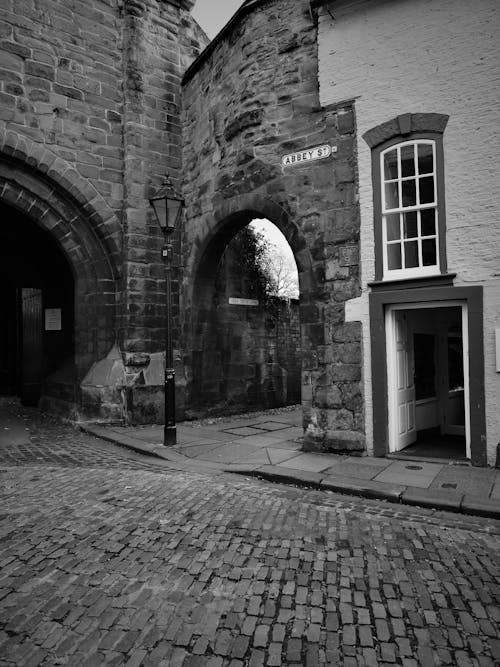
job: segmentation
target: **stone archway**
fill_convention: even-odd
[[[212,225],[208,225],[202,236],[198,234],[198,242],[187,258],[187,271],[184,278],[185,292],[185,310],[184,337],[187,352],[186,357],[186,405],[197,405],[198,401],[200,373],[200,359],[204,353],[203,346],[206,341],[207,329],[215,316],[213,302],[215,291],[215,281],[220,260],[232,239],[254,219],[265,218],[275,225],[285,237],[295,258],[299,278],[300,300],[300,330],[302,366],[301,381],[302,386],[306,384],[305,391],[301,392],[303,409],[308,410],[311,406],[311,398],[307,391],[309,384],[306,380],[310,371],[305,360],[311,359],[311,339],[308,333],[317,313],[313,305],[315,279],[312,260],[304,239],[298,227],[292,222],[284,209],[269,198],[253,194],[234,197],[215,212]],[[210,410],[212,406],[206,405],[206,409]],[[267,407],[264,403],[259,407]]]
[[[81,403],[79,385],[92,364],[106,356],[115,342],[116,332],[115,293],[119,274],[117,262],[119,257],[119,225],[115,215],[98,192],[67,163],[48,149],[12,132],[0,134],[0,201],[29,219],[53,239],[66,259],[74,278],[74,340],[75,360],[74,395],[76,404]]]

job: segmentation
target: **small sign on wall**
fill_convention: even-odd
[[[257,306],[259,305],[259,301],[254,299],[238,298],[234,297],[229,297],[229,304],[231,305],[250,306]]]
[[[282,157],[282,167],[294,166],[308,162],[328,158],[333,153],[337,153],[337,146],[323,145],[286,155]]]
[[[61,331],[62,327],[61,308],[48,308],[44,310],[45,314],[45,331]]]

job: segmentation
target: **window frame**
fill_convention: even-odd
[[[398,134],[376,145],[369,144],[372,149],[372,174],[374,217],[375,265],[375,280],[382,282],[436,277],[447,273],[446,240],[446,223],[443,138],[442,132],[421,132]],[[435,204],[436,216],[436,254],[437,264],[428,267],[422,266],[405,269],[388,270],[387,265],[387,259],[383,202],[382,192],[384,187],[383,168],[383,155],[398,145],[406,145],[420,141],[425,142],[432,142],[434,147],[434,170],[435,180],[434,184],[436,200]]]

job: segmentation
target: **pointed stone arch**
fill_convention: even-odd
[[[87,181],[66,161],[58,157],[48,148],[12,131],[4,132],[0,130],[0,201],[20,212],[52,236],[65,256],[73,274],[75,285],[75,352],[76,382],[79,383],[92,364],[106,355],[116,340],[116,288],[119,277],[119,250],[120,226],[115,214],[95,188]]]
[[[221,258],[229,243],[237,233],[255,219],[267,219],[282,232],[294,256],[298,271],[300,296],[300,321],[302,358],[310,358],[313,346],[310,330],[318,325],[318,311],[315,306],[316,284],[312,257],[302,232],[282,206],[268,197],[254,193],[234,197],[226,201],[209,216],[196,220],[196,229],[187,230],[189,236],[196,239],[186,258],[186,271],[184,277],[184,307],[182,311],[185,318],[183,335],[186,345],[186,404],[196,404],[195,396],[197,389],[197,369],[203,350],[204,335],[213,312],[212,302],[215,280]],[[302,393],[302,405],[307,409],[311,403],[307,391]],[[302,385],[306,373],[302,367]]]
[[[201,221],[197,218],[197,241],[187,260],[187,270],[188,282],[193,292],[199,288],[198,282],[200,277],[206,272],[210,272],[214,263],[219,260],[224,248],[233,236],[255,218],[265,218],[277,226],[285,237],[293,253],[298,268],[301,298],[306,296],[311,290],[315,283],[312,258],[305,239],[300,229],[291,219],[289,215],[283,207],[268,197],[257,194],[247,194],[234,197],[225,201],[223,205],[214,211],[213,215]]]

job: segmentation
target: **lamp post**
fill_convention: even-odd
[[[181,217],[184,200],[176,191],[168,174],[166,174],[161,187],[149,200],[164,237],[164,245],[162,249],[162,254],[165,270],[166,316],[165,361],[164,392],[164,409],[165,415],[164,438],[164,446],[176,445],[175,391],[175,374],[173,358],[171,274],[173,254],[173,244],[172,235]]]

